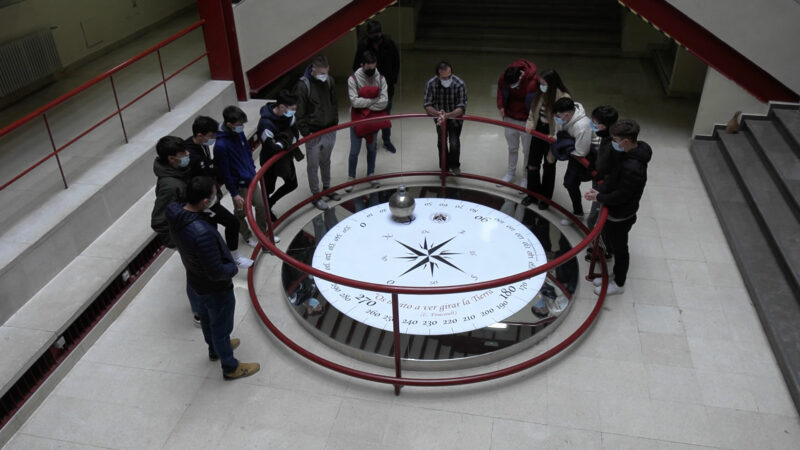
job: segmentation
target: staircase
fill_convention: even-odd
[[[773,104],[766,116],[743,116],[741,132],[728,134],[723,126],[716,126],[712,137],[697,137],[692,141],[691,151],[767,336],[795,403],[800,410],[800,104]]]
[[[425,0],[420,11],[415,48],[429,50],[450,50],[571,55],[591,55],[614,56],[620,54],[621,14],[619,4],[614,0],[541,0],[533,2],[528,0],[499,0],[491,2],[472,0],[454,2],[443,0]]]

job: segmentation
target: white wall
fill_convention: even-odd
[[[645,21],[625,8],[621,8],[622,12],[621,49],[624,56],[637,57],[648,57],[652,56],[652,48],[669,46],[671,40],[661,32]]]
[[[294,0],[290,1],[282,0],[245,0],[234,6],[234,16],[243,70],[246,72],[280,49],[348,4],[351,0]]]
[[[122,39],[183,9],[195,4],[196,0],[25,0],[19,3],[0,9],[0,43],[10,41],[39,30],[47,28],[52,28],[62,65],[66,67]]]
[[[706,75],[703,90],[699,104],[692,135],[712,135],[714,124],[726,124],[736,111],[741,111],[745,114],[766,114],[768,110],[768,105],[761,102],[727,78],[709,66]]]
[[[800,69],[798,62],[800,39],[800,4],[794,0],[701,0],[666,0],[672,5],[772,75],[794,91],[800,93]]]

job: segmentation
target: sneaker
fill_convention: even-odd
[[[324,197],[332,201],[339,201],[342,199],[341,195],[337,192],[332,192]]]
[[[591,262],[592,254],[592,249],[593,248],[589,247],[586,253],[584,258],[586,262]],[[613,254],[611,254],[608,250],[604,250],[604,254],[605,258],[607,261],[613,258]]]
[[[201,323],[199,315],[195,314],[193,316],[193,320],[194,326],[199,328],[201,327]]]
[[[258,244],[259,243],[257,239],[254,237],[249,237],[246,242],[249,247],[255,248]]]
[[[227,373],[223,373],[223,378],[226,380],[230,380],[242,378],[247,377],[256,373],[260,370],[260,365],[257,363],[242,363],[240,362],[235,370],[231,372]]]
[[[279,236],[275,235],[273,235],[273,240],[274,244],[277,244],[281,242]]]
[[[592,281],[593,285],[596,287],[602,286],[602,276],[601,276],[594,278]],[[615,275],[611,274],[609,276],[609,281],[613,281]]]
[[[232,338],[230,341],[232,349],[234,350],[239,347],[240,343],[240,339],[236,338]],[[211,350],[209,350],[209,360],[213,362],[218,361],[219,358],[217,354]]]
[[[561,225],[567,226],[572,225],[573,225],[574,222],[568,218],[564,218],[560,220]],[[584,219],[584,215],[582,214],[580,215],[575,215],[575,216],[579,221],[583,221]]]
[[[522,178],[519,185],[520,187],[528,189],[527,188],[528,185],[527,178]]]
[[[245,257],[240,256],[236,255],[238,256],[234,256],[234,260],[239,268],[244,269],[246,269],[252,266],[254,262],[253,260]]]
[[[329,208],[328,204],[322,199],[320,198],[312,202],[313,206],[318,209],[322,211],[329,209]]]
[[[350,185],[352,186],[349,186],[344,189],[346,193],[350,193],[353,190],[354,186],[355,185]],[[353,181],[356,179],[353,177],[348,177],[348,182]]]
[[[371,182],[370,180],[371,187],[375,189],[380,188],[381,186],[380,182],[377,180],[372,180]]]
[[[457,168],[452,168],[449,170],[451,174],[456,175],[460,175],[461,173],[461,172],[460,168],[456,167]]]
[[[501,180],[504,182],[510,183],[513,180],[514,176],[512,173],[506,173],[502,178]],[[496,184],[497,187],[502,187],[504,186],[500,184]]]
[[[609,282],[608,287],[606,293],[607,296],[614,295],[618,295],[624,293],[624,286],[618,286],[613,280]],[[602,286],[599,286],[594,289],[594,293],[598,296],[601,292]]]
[[[385,141],[384,144],[385,149],[389,152],[392,153],[396,153],[396,149],[394,145],[390,142],[389,141]]]
[[[549,204],[547,203],[548,202],[540,201],[538,205],[538,209],[541,210],[546,210],[549,208]]]

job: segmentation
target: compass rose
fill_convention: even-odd
[[[396,242],[412,252],[405,256],[396,257],[399,259],[404,259],[415,263],[414,265],[400,275],[400,277],[416,269],[430,267],[432,277],[434,274],[434,270],[439,267],[439,262],[454,268],[459,271],[464,272],[461,269],[447,260],[451,256],[461,254],[446,250],[442,248],[456,237],[453,237],[437,245],[428,245],[426,237],[420,246],[421,250],[415,248],[402,242],[396,240]]]

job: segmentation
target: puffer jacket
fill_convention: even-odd
[[[652,157],[652,149],[648,144],[639,140],[637,147],[627,152],[612,151],[611,161],[603,183],[597,186],[597,201],[608,207],[610,218],[625,219],[634,215],[638,211],[639,205],[647,180],[647,166]]]
[[[175,245],[169,233],[169,227],[165,216],[165,212],[168,204],[172,202],[182,201],[183,199],[190,174],[190,168],[175,168],[168,164],[162,162],[156,157],[153,166],[153,171],[157,178],[157,182],[155,192],[156,198],[151,215],[151,227],[159,236],[160,242],[169,248],[174,248]]]

